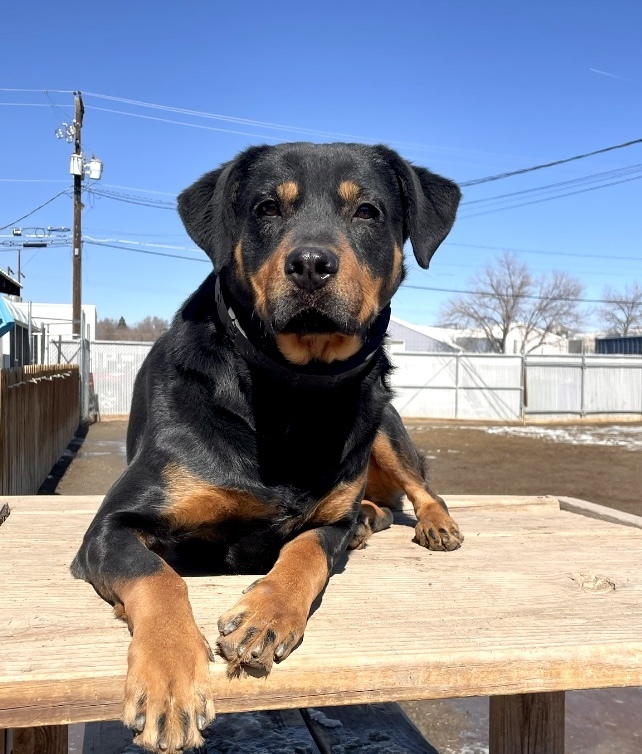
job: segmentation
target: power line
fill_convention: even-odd
[[[209,259],[191,257],[133,247],[95,241],[85,240],[86,243],[91,245],[145,254],[172,258],[196,262],[209,263]],[[403,283],[401,289],[412,289],[453,294],[472,295],[477,295],[487,297],[494,297],[498,294],[491,292],[455,289],[407,284]],[[556,300],[571,302],[582,303],[607,303],[620,304],[627,303],[626,301],[614,299],[590,299],[575,297],[560,297]],[[534,300],[547,300],[552,297],[546,297],[534,295],[518,295],[511,298],[520,298]]]
[[[139,248],[100,242],[87,240],[85,243],[95,246],[111,248],[132,252],[178,259],[196,262],[209,263],[210,259],[205,259],[185,256]]]
[[[515,295],[506,293],[499,296],[494,292],[468,290],[452,289],[416,285],[403,283],[401,289],[412,289],[453,294],[472,295],[487,297],[538,300],[549,300],[554,299],[560,301],[580,303],[607,304],[623,304],[630,303],[624,300],[610,299],[589,299],[577,297],[551,296],[544,297],[531,294],[521,294]]]
[[[253,133],[230,129],[225,129],[201,124],[178,121],[171,119],[157,117],[106,108],[103,108],[91,105],[87,105],[87,109],[117,114],[149,120],[166,123],[219,132],[232,134],[249,136],[255,138],[274,140],[279,142],[284,141],[273,136]]]
[[[84,240],[100,243],[109,243],[124,244],[136,247],[147,247],[192,252],[198,253],[200,250],[193,247],[187,247],[170,244],[162,244],[139,241],[135,241],[127,239],[111,238],[96,238],[88,235],[83,237]]]
[[[0,106],[30,107],[49,107],[52,105],[45,103],[31,103],[9,102],[0,102]],[[55,105],[55,103],[50,103],[56,107],[60,107],[63,105]]]
[[[25,219],[49,204],[62,195],[65,194],[69,195],[69,189],[65,189],[60,192],[45,202],[29,212],[4,226],[0,227],[0,231],[4,230],[10,227],[14,226],[22,220]]]
[[[0,91],[5,92],[30,93],[45,93],[49,92],[59,94],[74,94],[76,90],[67,90],[45,89],[35,89],[13,88],[0,88]]]
[[[443,245],[457,246],[467,248],[501,251],[512,251],[520,253],[524,253],[549,256],[562,257],[592,258],[601,260],[634,261],[642,261],[642,257],[622,256],[608,254],[594,254],[566,252],[551,251],[528,249],[523,249],[510,246],[498,246],[471,244],[446,241]]]
[[[581,185],[600,182],[613,178],[640,172],[642,169],[642,164],[635,164],[621,168],[593,173],[580,177],[563,181],[558,181],[553,183],[535,187],[474,200],[467,200],[462,202],[460,206],[467,206],[492,202],[514,197],[548,191],[565,186],[570,186]]]
[[[615,145],[610,146],[589,152],[558,160],[529,167],[480,178],[459,183],[463,187],[474,186],[515,176],[579,160],[642,143],[642,138],[638,138],[630,141]]]
[[[175,202],[169,202],[149,197],[139,197],[102,189],[88,188],[87,192],[91,195],[135,205],[175,211],[177,206]]]
[[[374,143],[389,143],[405,149],[426,152],[468,153],[471,151],[397,140],[393,140],[327,131],[231,116],[178,107],[147,102],[97,93],[85,92],[85,96],[131,105],[135,107],[144,107],[168,112],[209,119],[213,119],[240,125],[301,134],[305,136],[338,140],[347,140]],[[278,141],[283,141],[275,137],[241,131],[218,129],[212,129],[221,131],[261,138],[269,138]],[[134,113],[90,106],[95,109],[136,117],[150,117]],[[196,124],[159,118],[151,118],[155,120],[194,127],[207,128]]]
[[[641,179],[642,176],[636,176],[634,177],[611,182],[600,185],[555,195],[517,204],[491,209],[481,212],[468,215],[463,215],[462,219],[472,218],[503,211],[550,201],[557,199],[588,192]]]

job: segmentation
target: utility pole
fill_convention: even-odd
[[[81,223],[82,205],[81,196],[84,171],[74,172],[74,186],[73,195],[74,199],[73,210],[73,265],[72,270],[73,280],[72,307],[73,331],[74,336],[81,337],[81,291],[82,259],[82,236]],[[81,134],[84,112],[84,108],[81,93],[75,92],[74,153],[82,161],[82,153]]]

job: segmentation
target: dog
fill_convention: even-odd
[[[455,220],[461,190],[451,181],[409,163],[386,146],[294,143],[250,148],[190,186],[178,198],[179,214],[190,237],[210,256],[215,270],[181,308],[168,331],[157,340],[136,378],[127,438],[127,469],[110,490],[90,526],[70,569],[75,577],[88,581],[128,624],[131,632],[123,721],[138,733],[136,741],[152,751],[176,752],[202,743],[201,732],[214,716],[209,688],[210,647],[195,623],[184,581],[170,565],[172,556],[192,556],[211,573],[263,574],[219,620],[218,652],[227,660],[229,673],[268,673],[274,661],[283,661],[301,641],[312,604],[325,587],[335,563],[348,548],[363,547],[371,534],[389,526],[403,493],[412,501],[417,517],[415,542],[432,550],[454,550],[464,539],[443,502],[428,486],[425,465],[392,406],[388,376],[391,369],[384,347],[392,297],[404,278],[403,244],[409,238],[418,264],[425,269]]]

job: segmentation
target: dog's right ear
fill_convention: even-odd
[[[212,171],[205,174],[197,181],[182,192],[178,197],[178,213],[189,235],[196,244],[206,252],[212,261],[218,274],[231,258],[234,216],[231,199],[230,175],[234,167],[234,160]]]

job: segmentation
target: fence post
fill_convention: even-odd
[[[460,359],[461,353],[456,351],[455,358],[455,419],[458,419],[459,409],[459,381]]]
[[[585,410],[585,389],[586,367],[586,356],[584,350],[582,350],[581,377],[581,385],[580,408],[580,414],[581,418],[585,418],[586,413]]]
[[[30,300],[28,303],[28,347],[26,363],[30,365],[32,362],[32,303]]]
[[[520,389],[520,416],[523,424],[525,421],[525,412],[527,403],[526,388],[527,390],[526,381],[526,361],[527,357],[525,353],[522,352],[521,357]]]

